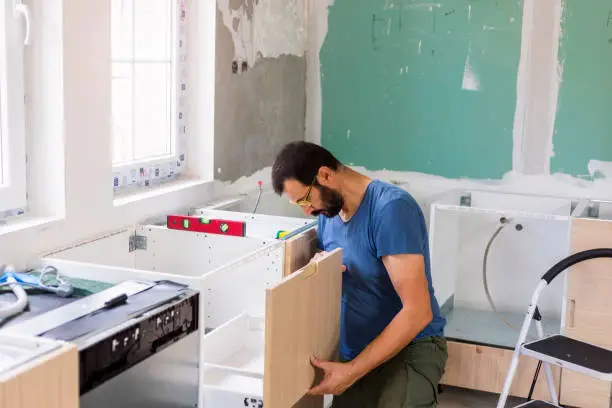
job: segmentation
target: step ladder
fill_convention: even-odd
[[[519,408],[522,407],[527,408],[544,408],[557,407],[557,405],[554,405],[550,403],[542,401],[530,401],[528,402],[520,405],[515,408]]]
[[[559,407],[559,403],[555,388],[552,374],[551,365],[557,366],[599,379],[612,382],[612,351],[595,345],[577,340],[561,335],[544,336],[541,318],[537,305],[541,292],[560,274],[574,264],[596,258],[612,258],[612,248],[597,248],[576,253],[560,261],[547,271],[543,276],[533,295],[515,347],[508,374],[498,401],[497,408],[505,408],[510,389],[518,366],[520,356],[524,355],[537,359],[543,364],[550,396],[550,402],[532,400],[516,407],[531,408],[542,408]],[[536,322],[536,328],[540,339],[526,344],[526,340],[532,320]]]

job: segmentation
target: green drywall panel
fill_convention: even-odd
[[[512,169],[513,127],[516,104],[517,76],[521,45],[522,1],[508,0],[449,0],[444,3],[390,0],[337,0],[329,7],[328,32],[320,53],[322,92],[322,145],[331,150],[341,161],[374,170],[379,169],[421,172],[449,177],[498,178]],[[477,79],[477,86],[470,85],[470,76]]]
[[[562,36],[560,41],[559,56],[562,69],[562,79],[559,91],[553,146],[554,155],[551,159],[551,171],[583,176],[588,174],[588,163],[590,159],[612,161],[612,0],[565,0],[562,22]]]

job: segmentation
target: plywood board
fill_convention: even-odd
[[[612,291],[612,258],[603,258],[584,261],[575,265],[568,270],[567,307],[566,326],[563,333],[570,337],[595,344],[603,347],[612,348],[612,299],[610,295]],[[612,388],[610,383],[579,374],[564,369],[561,386],[561,404],[593,408],[609,408],[612,395]],[[573,219],[572,224],[572,253],[598,248],[612,248],[612,222],[608,221],[589,219]]]
[[[449,357],[446,366],[446,371],[440,383],[446,385],[495,393],[500,393],[508,372],[513,353],[510,349],[483,346],[460,342],[448,341],[448,348]],[[510,392],[510,396],[527,397],[537,365],[537,360],[522,355]],[[538,399],[549,400],[549,394],[545,379],[544,370],[541,370],[536,385],[533,398]],[[552,367],[557,393],[559,392],[560,376],[561,370],[556,367]]]
[[[612,383],[597,379],[569,370],[563,370],[561,394],[560,395],[560,401],[563,406],[598,408],[610,408],[610,398],[612,391]]]
[[[287,276],[305,266],[315,254],[317,246],[317,230],[312,228],[292,238],[288,239],[285,243],[285,253],[284,276]]]
[[[335,359],[339,342],[340,328],[340,309],[342,285],[342,251],[338,248],[319,261],[310,263],[300,270],[291,275],[279,284],[267,290],[266,307],[266,324],[264,383],[264,404],[266,408],[284,408],[291,407],[301,399],[314,384],[315,378],[315,370],[310,362],[310,355],[326,360]]]
[[[78,351],[75,346],[67,345],[41,358],[26,364],[13,371],[0,376],[0,408],[79,408],[79,400]]]

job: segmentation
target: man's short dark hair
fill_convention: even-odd
[[[274,190],[279,196],[283,193],[285,181],[293,179],[305,185],[310,185],[321,167],[325,166],[337,171],[342,164],[326,149],[316,144],[303,141],[298,141],[286,144],[278,154],[272,168],[272,182]]]

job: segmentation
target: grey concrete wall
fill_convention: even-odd
[[[272,165],[276,152],[285,144],[291,141],[304,139],[306,99],[306,58],[287,55],[272,59],[261,59],[253,66],[242,72],[242,63],[238,63],[238,73],[233,72],[234,45],[229,31],[222,21],[221,13],[217,11],[215,115],[215,178],[224,181],[232,181],[268,166]]]

